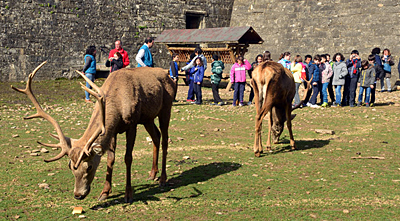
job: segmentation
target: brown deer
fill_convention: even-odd
[[[271,132],[272,132],[274,143],[278,143],[279,138],[283,130],[285,121],[287,121],[287,126],[290,137],[290,144],[293,150],[296,148],[295,142],[293,137],[291,120],[293,120],[296,115],[291,114],[294,109],[299,108],[304,101],[308,90],[310,87],[310,81],[306,81],[307,85],[301,102],[292,108],[292,101],[295,95],[295,84],[292,72],[281,65],[281,64],[271,61],[267,61],[260,64],[253,72],[251,83],[254,90],[255,98],[256,115],[255,120],[255,137],[254,148],[255,156],[258,158],[263,151],[261,141],[262,122],[267,113],[269,117],[268,126],[267,150],[271,150]]]
[[[64,136],[60,126],[51,116],[44,112],[33,93],[31,88],[32,80],[36,73],[46,62],[42,62],[30,75],[25,89],[12,88],[27,95],[36,108],[37,113],[24,119],[43,118],[50,122],[55,128],[57,135],[51,135],[59,140],[59,144],[47,144],[39,143],[44,146],[61,148],[61,152],[56,156],[44,162],[56,161],[66,155],[70,158],[69,167],[75,177],[74,195],[76,199],[83,200],[89,193],[91,184],[103,153],[107,152],[107,168],[105,185],[98,199],[103,200],[107,198],[111,192],[111,185],[117,138],[118,133],[126,132],[126,151],[125,155],[126,175],[125,202],[133,202],[133,196],[131,184],[131,175],[132,153],[135,141],[137,124],[143,124],[153,141],[153,161],[149,179],[155,179],[158,169],[158,161],[160,142],[162,136],[162,165],[160,181],[160,185],[164,185],[167,179],[166,170],[166,162],[168,142],[168,130],[172,104],[176,91],[176,83],[172,80],[164,69],[146,67],[131,69],[122,69],[111,73],[100,89],[82,73],[77,71],[97,92],[87,88],[82,84],[82,88],[98,99],[86,130],[80,139],[74,139]],[[155,117],[159,118],[160,132],[154,123]]]

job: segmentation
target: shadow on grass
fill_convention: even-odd
[[[290,144],[290,140],[288,139],[281,139],[278,144],[289,144],[285,146],[276,146],[275,144],[275,149],[273,144],[272,148],[272,152],[267,152],[260,156],[267,156],[273,154],[278,154],[286,152],[295,151],[303,151],[309,149],[317,148],[321,148],[329,144],[329,140],[304,140],[295,140],[296,148],[296,150],[292,150]]]
[[[176,189],[182,187],[192,184],[196,184],[199,182],[204,182],[208,180],[216,177],[239,169],[241,165],[237,163],[227,162],[217,162],[208,164],[197,166],[185,171],[179,175],[173,177],[167,181],[167,186],[163,187],[159,187],[159,185],[155,183],[133,186],[135,192],[133,196],[134,202],[141,201],[147,205],[147,201],[160,201],[160,199],[154,195],[161,193],[168,192],[172,189]],[[124,202],[124,191],[119,191],[119,192],[108,197],[108,199],[106,202],[102,202],[92,207],[91,209],[95,210],[99,208],[106,208],[114,205],[123,204]],[[193,187],[193,192],[187,196],[183,197],[166,197],[171,198],[177,201],[184,199],[190,198],[197,197],[203,194],[202,192],[195,187]]]

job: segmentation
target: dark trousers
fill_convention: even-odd
[[[194,83],[194,92],[196,96],[196,102],[197,104],[201,104],[202,102],[202,94],[201,85],[203,84],[199,83],[201,84]]]
[[[251,89],[249,96],[249,102],[252,102],[254,98],[254,91],[252,86]]]
[[[304,104],[307,104],[309,102],[312,92],[312,87],[311,89],[307,91],[307,93],[306,97],[304,101]],[[304,81],[303,84],[305,89],[306,87],[307,89],[307,82]]]
[[[219,92],[219,84],[216,84],[212,83],[212,94],[213,92],[214,103],[218,103],[223,101],[222,100],[220,97]]]
[[[370,93],[371,98],[370,99],[370,103],[375,103],[375,97],[376,87],[376,83],[374,83],[374,88],[371,89],[371,95]]]
[[[312,96],[310,100],[310,103],[314,105],[316,104],[317,98],[319,92],[319,88],[320,88],[319,84],[317,85],[312,85],[312,87],[313,91]]]
[[[343,95],[342,102],[342,106],[346,106],[349,105],[349,94],[350,82],[350,78],[346,77],[345,79],[345,83],[343,89]]]
[[[194,81],[190,79],[189,78],[188,83],[189,87],[188,92],[187,100],[194,100]]]
[[[329,83],[328,87],[328,91],[330,99],[332,103],[335,102],[335,94],[333,88],[332,82],[333,78],[333,76],[332,76]]]
[[[358,80],[357,78],[352,78],[350,79],[349,92],[349,105],[353,105],[355,104],[356,92]]]
[[[234,104],[235,104],[238,99],[240,101],[238,102],[243,102],[244,93],[245,87],[245,82],[236,82],[234,86],[233,105]]]

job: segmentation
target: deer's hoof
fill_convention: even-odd
[[[98,201],[102,201],[107,199],[108,198],[108,194],[107,193],[104,193],[100,194],[100,195],[98,199]]]
[[[261,155],[261,153],[260,152],[256,152],[255,155],[255,157],[260,157]]]

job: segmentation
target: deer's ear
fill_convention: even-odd
[[[92,149],[95,154],[102,156],[104,153],[104,152],[101,145],[96,143],[93,143],[92,145]]]

